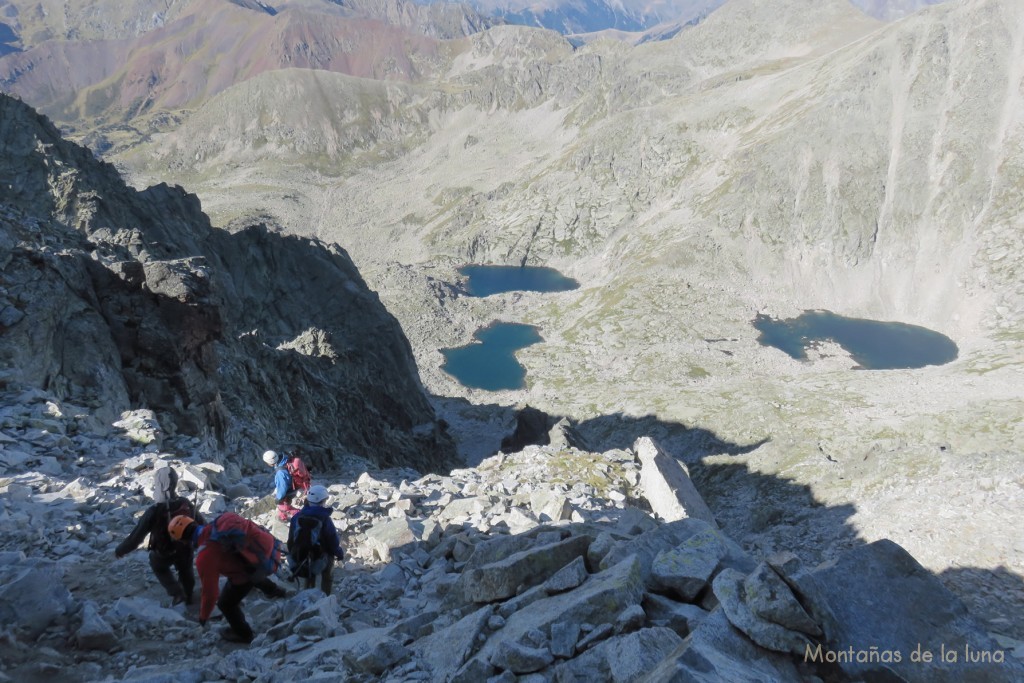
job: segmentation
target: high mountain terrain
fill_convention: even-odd
[[[556,33],[527,27],[473,24],[459,35],[403,29],[406,62],[379,51],[360,70],[277,60],[260,69],[243,59],[247,40],[227,46],[216,88],[200,78],[201,96],[174,100],[184,70],[157,70],[153,104],[139,107],[148,88],[130,89],[132,60],[113,61],[99,81],[58,69],[35,85],[18,64],[34,49],[0,58],[4,84],[85,140],[96,141],[138,187],[172,181],[197,194],[215,223],[239,232],[256,222],[342,246],[408,336],[424,383],[471,463],[497,450],[518,403],[569,418],[592,449],[624,448],[648,433],[690,464],[723,529],[755,553],[792,548],[808,563],[835,558],[851,541],[822,520],[842,509],[859,542],[891,537],[939,576],[998,632],[1024,638],[1024,558],[1022,452],[1024,280],[1021,206],[1024,6],[1013,0],[963,0],[941,4],[886,24],[839,0],[732,0],[671,39],[638,45],[600,40],[578,47]],[[858,371],[839,347],[823,346],[805,363],[758,345],[750,321],[758,312],[787,317],[817,307],[848,315],[923,325],[953,337],[961,351],[954,364],[917,370]],[[528,371],[526,389],[496,394],[465,389],[440,370],[440,348],[468,342],[475,329],[496,319],[537,324],[546,340],[517,354]],[[582,283],[573,292],[466,298],[455,268],[466,262],[551,264]],[[189,11],[231,14],[278,31],[298,9],[269,12],[210,3],[200,10],[171,3],[160,35],[204,36],[174,33]],[[142,48],[153,32],[105,37]]]

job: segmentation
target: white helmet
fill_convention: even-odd
[[[311,504],[321,505],[326,502],[330,495],[327,489],[321,485],[313,485],[308,491],[306,497]]]
[[[272,450],[268,450],[263,453],[262,458],[264,462],[268,465],[273,466],[277,464],[278,460],[278,456],[276,452]]]

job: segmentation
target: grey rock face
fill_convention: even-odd
[[[549,648],[542,648],[530,647],[516,642],[502,641],[495,652],[491,656],[491,664],[500,669],[510,671],[515,674],[523,674],[536,672],[548,666],[555,659]]]
[[[754,642],[767,649],[799,656],[805,654],[812,643],[806,636],[802,634],[761,618],[753,613],[745,598],[743,575],[735,570],[726,567],[715,579],[713,585],[714,593],[730,622],[749,637]]]
[[[703,619],[707,617],[708,612],[695,605],[687,603],[681,603],[657,594],[648,593],[643,597],[642,605],[651,624],[670,628],[677,633],[684,637],[694,630]]]
[[[817,637],[822,635],[821,627],[806,612],[783,579],[772,569],[768,563],[762,562],[744,581],[743,591],[747,605],[756,616],[787,628]]]
[[[671,591],[680,599],[688,602],[694,600],[700,591],[704,589],[713,575],[726,551],[717,541],[713,534],[696,534],[683,545],[660,552],[654,559],[651,568],[652,582],[655,588]]]
[[[554,668],[555,681],[607,681],[618,683],[641,680],[645,674],[655,668],[679,647],[684,640],[670,629],[654,627],[605,640],[574,659]]]
[[[476,648],[478,638],[486,626],[488,620],[494,613],[492,606],[485,606],[469,614],[450,626],[418,640],[412,647],[426,663],[435,680],[445,680],[460,670],[470,657]]]
[[[118,644],[118,639],[110,625],[99,615],[96,605],[87,601],[82,608],[82,623],[75,635],[75,641],[78,647],[85,650],[109,650]]]
[[[437,425],[421,386],[408,342],[342,250],[313,241],[283,236],[256,225],[231,234],[212,228],[195,197],[163,184],[140,192],[127,187],[112,167],[94,160],[87,150],[62,140],[53,126],[22,103],[0,94],[0,176],[7,185],[0,208],[2,242],[14,245],[2,265],[6,291],[2,306],[5,333],[0,338],[0,360],[18,370],[18,380],[85,404],[104,406],[107,419],[140,404],[154,410],[167,432],[214,437],[239,449],[257,449],[256,443],[308,442],[314,433],[317,441],[307,456],[313,466],[328,464],[333,449],[367,454],[389,464],[411,464],[426,470],[451,462],[454,451],[450,440]]]
[[[706,522],[691,518],[686,518],[679,521],[663,524],[634,538],[616,543],[601,561],[601,566],[606,567],[618,562],[628,555],[636,554],[641,564],[645,576],[649,576],[655,559],[659,553],[679,548],[703,549],[709,546],[715,554],[722,547],[727,551],[721,556],[721,565],[733,567],[745,573],[752,571],[755,565],[751,558],[733,541],[717,531]]]
[[[56,620],[64,618],[72,608],[72,598],[63,581],[64,571],[58,564],[49,561],[23,558],[0,564],[0,616],[5,624],[14,624],[29,638],[35,638]]]
[[[742,683],[762,683],[769,680],[778,683],[796,683],[804,680],[789,657],[759,648],[731,625],[723,610],[719,609],[711,613],[697,628],[685,642],[680,645],[660,664],[649,673],[639,679],[645,683],[667,683],[675,681],[689,681],[703,683],[716,683],[723,681]]]
[[[611,613],[617,614],[630,605],[639,603],[643,588],[639,563],[635,557],[631,557],[611,568],[594,575],[578,589],[570,592],[540,599],[525,606],[508,617],[502,632],[503,640],[518,642],[529,632],[536,630],[548,633],[554,623],[600,623]],[[477,656],[488,659],[498,645],[496,641],[489,640],[481,649]]]
[[[588,575],[583,557],[578,555],[573,561],[559,570],[544,582],[543,588],[547,593],[551,594],[564,592],[575,588],[581,585],[586,579]]]
[[[822,651],[869,652],[872,646],[901,653],[900,661],[858,662],[856,657],[841,658],[840,666],[849,676],[870,678],[885,667],[908,681],[961,681],[965,680],[1016,681],[1024,678],[1024,663],[1011,657],[994,664],[990,655],[1001,650],[978,621],[971,616],[962,602],[948,591],[937,578],[926,570],[908,553],[892,541],[881,540],[848,552],[810,573],[820,587],[837,620],[835,633],[830,633]],[[912,652],[918,647],[934,655],[927,661],[911,661]],[[941,659],[942,651],[957,653],[953,661]],[[984,652],[991,653],[986,661],[981,661]]]
[[[585,536],[575,536],[550,545],[543,545],[519,552],[501,561],[467,571],[462,577],[463,593],[467,601],[481,603],[507,598],[515,595],[522,586],[529,587],[545,580],[562,568],[585,555],[590,539]]]

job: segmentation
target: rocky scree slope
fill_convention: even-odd
[[[313,588],[272,601],[255,592],[243,607],[258,636],[249,647],[226,643],[216,634],[217,618],[205,630],[196,623],[196,606],[173,605],[152,577],[143,550],[116,561],[112,552],[150,502],[156,468],[172,466],[181,474],[181,489],[209,516],[234,508],[284,534],[259,494],[272,486],[268,474],[247,477],[195,438],[167,436],[151,410],[128,411],[110,425],[88,408],[6,379],[0,383],[0,518],[6,531],[0,542],[0,681],[193,682],[220,680],[280,683],[291,680],[512,682],[629,681],[856,681],[1017,681],[1024,673],[1024,644],[991,638],[958,600],[901,548],[888,540],[861,545],[818,567],[805,566],[790,552],[756,558],[722,533],[682,467],[651,438],[640,438],[629,448],[590,453],[569,445],[572,429],[553,428],[548,445],[490,457],[475,468],[426,475],[407,468],[380,469],[361,458],[345,457],[314,476],[329,489],[347,557],[330,598]],[[986,661],[911,662],[915,647],[985,653]]]
[[[0,354],[5,376],[89,406],[108,420],[129,407],[143,405],[155,410],[167,432],[211,438],[248,458],[263,444],[301,443],[313,448],[309,457],[326,464],[335,453],[358,453],[381,463],[414,465],[429,470],[452,462],[452,442],[439,428],[422,389],[407,340],[341,249],[251,226],[233,234],[211,228],[194,195],[162,185],[139,192],[126,187],[112,166],[96,161],[86,149],[64,141],[50,123],[19,101],[0,95],[0,273]]]

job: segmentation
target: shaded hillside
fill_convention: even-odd
[[[130,407],[143,405],[156,411],[168,432],[210,437],[248,458],[260,445],[271,443],[312,443],[321,462],[348,451],[382,462],[436,468],[451,461],[451,442],[438,428],[419,382],[408,342],[342,250],[253,226],[234,234],[212,229],[194,196],[164,185],[137,192],[126,187],[112,167],[95,161],[86,149],[62,141],[53,126],[16,100],[0,96],[0,187],[4,187],[0,228],[4,258],[0,356],[14,379],[96,408],[109,420]]]

